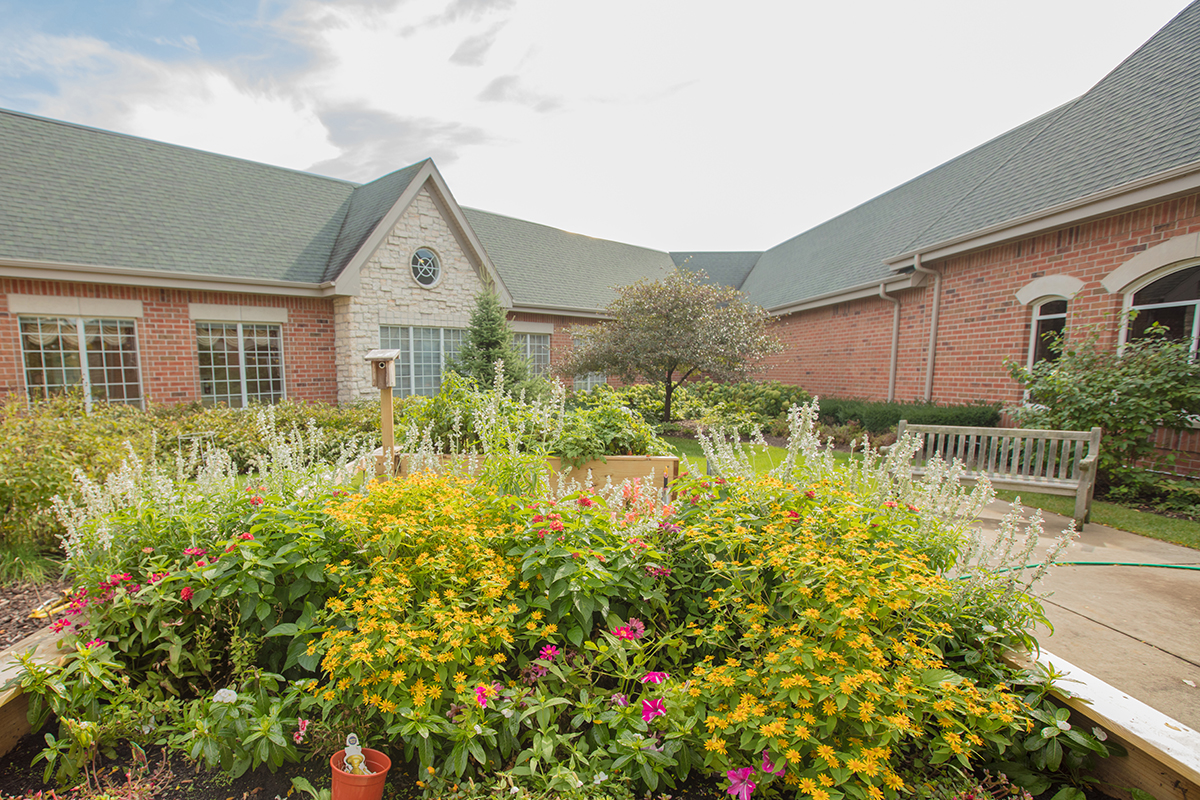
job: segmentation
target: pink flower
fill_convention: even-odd
[[[189,587],[185,587],[181,590],[180,595],[182,600],[187,601],[191,600],[193,596],[193,590]]]
[[[228,554],[234,552],[236,549],[236,543],[234,543],[225,548],[225,553]]]
[[[497,692],[493,686],[479,685],[475,691],[477,701],[482,708],[486,708],[488,699],[495,696]]]
[[[67,619],[63,618],[57,621],[50,626],[53,632],[58,632],[69,626],[71,623]]]
[[[556,520],[551,522],[550,526],[551,530],[558,532],[563,531],[563,522]]]
[[[260,506],[264,504],[264,499],[260,496],[256,496],[249,498],[249,503],[254,506]]]
[[[302,719],[297,719],[298,729],[293,734],[293,738],[296,744],[302,743],[304,737],[310,721]]]
[[[532,521],[535,524],[543,522],[544,518],[541,514],[537,514],[533,516]]]
[[[540,658],[547,661],[553,661],[559,651],[557,647],[552,645],[546,645],[540,652]]]
[[[889,508],[893,508],[897,507],[898,503],[893,500],[888,500],[883,503],[884,507]]]
[[[655,699],[651,700],[645,699],[642,702],[642,717],[644,722],[648,722],[655,717],[666,714],[663,699]]]
[[[590,507],[594,505],[594,501],[588,497],[582,495],[578,500],[578,504],[582,507],[586,508]]]
[[[613,635],[618,639],[623,640],[633,640],[637,638],[632,630],[626,626],[622,626],[617,628],[613,631]]]
[[[649,672],[641,678],[641,683],[649,683],[658,684],[662,683],[669,678],[669,674],[664,672]]]
[[[188,548],[183,551],[184,555],[191,556],[201,556],[205,555],[207,551],[201,548],[191,547],[193,548]]]
[[[907,509],[912,512],[918,512],[919,510],[918,506],[914,504],[907,504]]]
[[[244,532],[239,535],[238,539],[247,540],[252,540],[255,538],[253,534],[248,532]]]
[[[154,548],[147,546],[142,548],[142,552],[147,554],[152,553],[154,552]]]
[[[208,565],[208,562],[205,560],[200,560],[196,562],[196,565],[200,567],[204,567]]]
[[[100,647],[104,646],[108,644],[106,640],[101,639],[97,638],[89,642],[87,646],[90,648]]]
[[[620,693],[615,693],[610,698],[610,702],[614,705],[620,707],[627,707],[629,703],[627,696]]]
[[[786,761],[782,761],[780,766],[777,771],[770,759],[768,751],[764,750],[762,753],[762,772],[780,775],[785,772],[786,765]]]
[[[729,770],[726,775],[730,781],[730,787],[726,790],[728,794],[740,800],[748,800],[755,789],[757,785],[750,778],[754,768],[746,767],[739,770]]]
[[[812,499],[816,497],[816,493],[815,490],[814,490],[809,489],[805,494],[807,498]]]

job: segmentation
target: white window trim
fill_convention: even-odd
[[[1062,318],[1064,322],[1068,319],[1070,312],[1070,299],[1065,297],[1045,296],[1033,304],[1031,319],[1029,342],[1027,352],[1027,368],[1032,369],[1035,363],[1034,358],[1038,343],[1038,323],[1040,319],[1053,319]],[[1042,318],[1039,314],[1040,310],[1048,303],[1062,301],[1067,302],[1067,310],[1061,314],[1048,315]]]
[[[1118,342],[1118,353],[1122,352],[1128,340],[1130,315],[1134,308],[1133,300],[1137,292],[1166,276],[1179,271],[1200,266],[1200,260],[1192,259],[1170,264],[1145,273],[1123,287],[1122,310]],[[1191,353],[1195,358],[1200,342],[1200,299],[1189,303],[1194,306]],[[1149,304],[1141,307],[1148,309],[1174,307],[1183,307],[1190,304],[1184,303]]]

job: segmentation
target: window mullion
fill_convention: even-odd
[[[81,384],[83,391],[85,406],[85,410],[89,412],[92,410],[92,394],[90,376],[90,364],[88,360],[87,345],[85,338],[85,327],[82,317],[74,318],[77,334],[77,351],[79,359],[81,374]]]
[[[238,347],[238,358],[239,362],[238,366],[242,401],[242,408],[248,408],[248,390],[246,378],[244,336],[242,327],[242,323],[236,323]]]

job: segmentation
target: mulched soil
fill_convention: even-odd
[[[147,800],[151,798],[177,800],[276,800],[288,797],[292,776],[303,776],[317,789],[330,786],[330,769],[327,755],[314,755],[312,760],[298,764],[286,764],[273,774],[265,766],[235,779],[216,770],[199,769],[177,753],[171,753],[162,748],[147,748],[147,763],[139,769],[126,746],[122,746],[115,761],[104,760],[98,774],[106,796],[112,800]],[[83,786],[60,788],[52,780],[49,785],[41,782],[46,762],[31,763],[46,744],[41,736],[32,734],[23,738],[14,749],[0,759],[0,800],[52,800],[82,800],[96,796],[95,790],[89,793]],[[395,800],[418,797],[411,776],[416,773],[416,766],[394,761],[384,797]],[[293,793],[293,800],[306,797],[303,793]]]
[[[61,600],[69,586],[64,582],[39,584],[14,584],[0,588],[0,651],[7,648],[52,622],[60,613],[53,618],[33,618],[31,613],[44,603],[54,600]]]

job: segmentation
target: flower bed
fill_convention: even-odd
[[[1025,643],[1040,611],[1013,577],[974,569],[964,522],[989,498],[984,488],[964,496],[949,469],[909,483],[902,446],[839,468],[812,436],[813,412],[795,410],[789,458],[770,476],[753,476],[727,445],[710,453],[727,478],[684,476],[675,482],[673,506],[638,484],[561,494],[521,494],[502,470],[473,476],[418,474],[348,493],[336,474],[297,457],[299,443],[276,442],[276,457],[246,483],[216,454],[190,479],[133,464],[105,487],[85,485],[86,506],[62,508],[78,593],[74,611],[60,623],[73,649],[64,666],[28,664],[22,683],[40,720],[52,710],[60,722],[44,758],[64,778],[88,769],[93,755],[123,740],[164,743],[232,773],[337,750],[347,730],[420,760],[428,794],[439,797],[469,778],[521,793],[665,789],[699,771],[724,776],[730,795],[787,793],[816,800],[900,797],[920,764],[973,766],[1040,750],[1027,731],[1039,694],[1020,696],[993,646]]]

